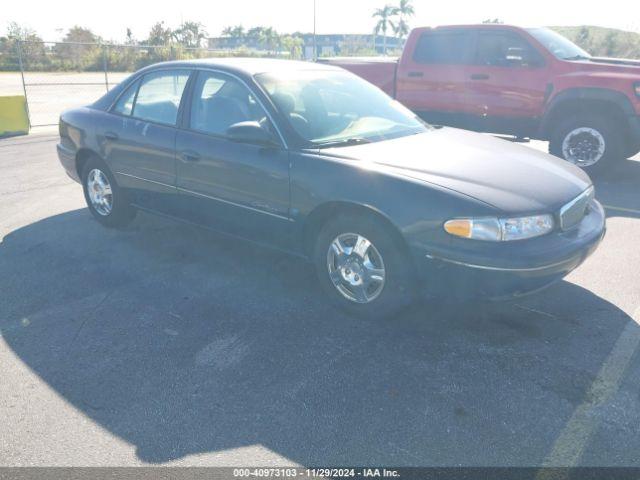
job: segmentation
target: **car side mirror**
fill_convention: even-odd
[[[270,132],[256,121],[244,121],[232,125],[226,130],[226,135],[233,141],[241,143],[248,143],[267,146],[277,146],[279,143]]]

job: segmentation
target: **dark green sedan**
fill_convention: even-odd
[[[546,286],[574,270],[597,246],[605,232],[605,218],[588,176],[578,168],[549,155],[485,135],[428,125],[373,85],[337,67],[302,62],[256,59],[214,59],[156,64],[135,73],[92,105],[61,114],[58,155],[68,175],[83,185],[87,205],[96,220],[109,227],[122,226],[132,220],[137,210],[151,211],[198,224],[308,258],[314,263],[321,284],[333,302],[363,317],[385,317],[423,294],[491,298],[524,294]]]

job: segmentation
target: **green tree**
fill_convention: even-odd
[[[186,21],[181,24],[178,29],[174,31],[172,37],[179,44],[187,48],[198,48],[202,46],[202,41],[207,38],[207,33],[204,29],[204,27],[201,23],[193,21]]]
[[[241,25],[234,26],[229,26],[222,30],[222,36],[230,37],[241,40],[245,38],[245,28]]]
[[[603,45],[606,56],[611,57],[616,55],[619,50],[618,45],[618,41],[617,36],[615,31],[612,30],[607,32],[604,39]]]
[[[287,35],[280,38],[281,47],[285,50],[289,52],[289,57],[292,59],[302,59],[302,52],[303,42],[302,38],[289,35]]]
[[[387,5],[382,8],[376,10],[372,17],[378,19],[374,29],[374,34],[378,36],[381,32],[383,36],[383,52],[386,56],[387,50],[387,33],[389,29],[396,29],[393,19],[398,13],[398,8],[392,5]]]
[[[49,65],[49,60],[46,54],[47,50],[43,41],[31,28],[21,25],[16,22],[11,22],[8,24],[6,37],[0,37],[0,68],[6,70],[18,70],[20,61],[20,52],[22,56],[23,68],[28,69],[40,69],[45,68]]]
[[[133,36],[132,30],[130,28],[126,28],[126,39],[125,44],[128,45],[134,45],[137,43]]]
[[[251,28],[247,31],[246,38],[257,45],[261,46],[265,44],[266,38],[265,32],[266,28],[261,26]]]
[[[54,48],[54,52],[60,63],[60,67],[65,70],[75,70],[79,71],[92,70],[100,70],[104,67],[103,62],[102,49],[99,44],[102,40],[99,36],[95,34],[89,29],[76,25],[68,30],[63,39],[63,43],[56,44]]]
[[[280,35],[271,27],[269,27],[264,30],[264,45],[269,52],[275,54],[280,46]]]
[[[63,39],[64,42],[91,43],[99,43],[101,39],[98,35],[94,34],[90,29],[81,27],[77,25],[68,30],[68,31]]]
[[[394,28],[394,32],[397,38],[402,39],[406,38],[410,31],[409,22],[409,18],[415,15],[415,11],[413,5],[411,4],[411,0],[401,0],[397,8],[397,13],[398,19],[396,24]]]
[[[156,22],[151,28],[147,39],[144,44],[155,46],[165,46],[170,44],[173,37],[173,32],[170,27],[165,27],[163,22]]]

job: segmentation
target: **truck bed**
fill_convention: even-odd
[[[318,62],[334,65],[345,69],[361,77],[380,88],[390,96],[395,97],[395,81],[398,59],[393,57],[332,57],[319,59]]]

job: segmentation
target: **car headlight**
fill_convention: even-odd
[[[445,222],[444,228],[449,234],[465,238],[489,241],[508,241],[526,239],[543,235],[553,230],[554,226],[553,216],[548,214],[523,217],[507,218],[495,218],[491,217],[475,218],[453,219]]]
[[[634,91],[636,95],[636,96],[640,98],[640,82],[636,82],[635,84],[634,82]]]

